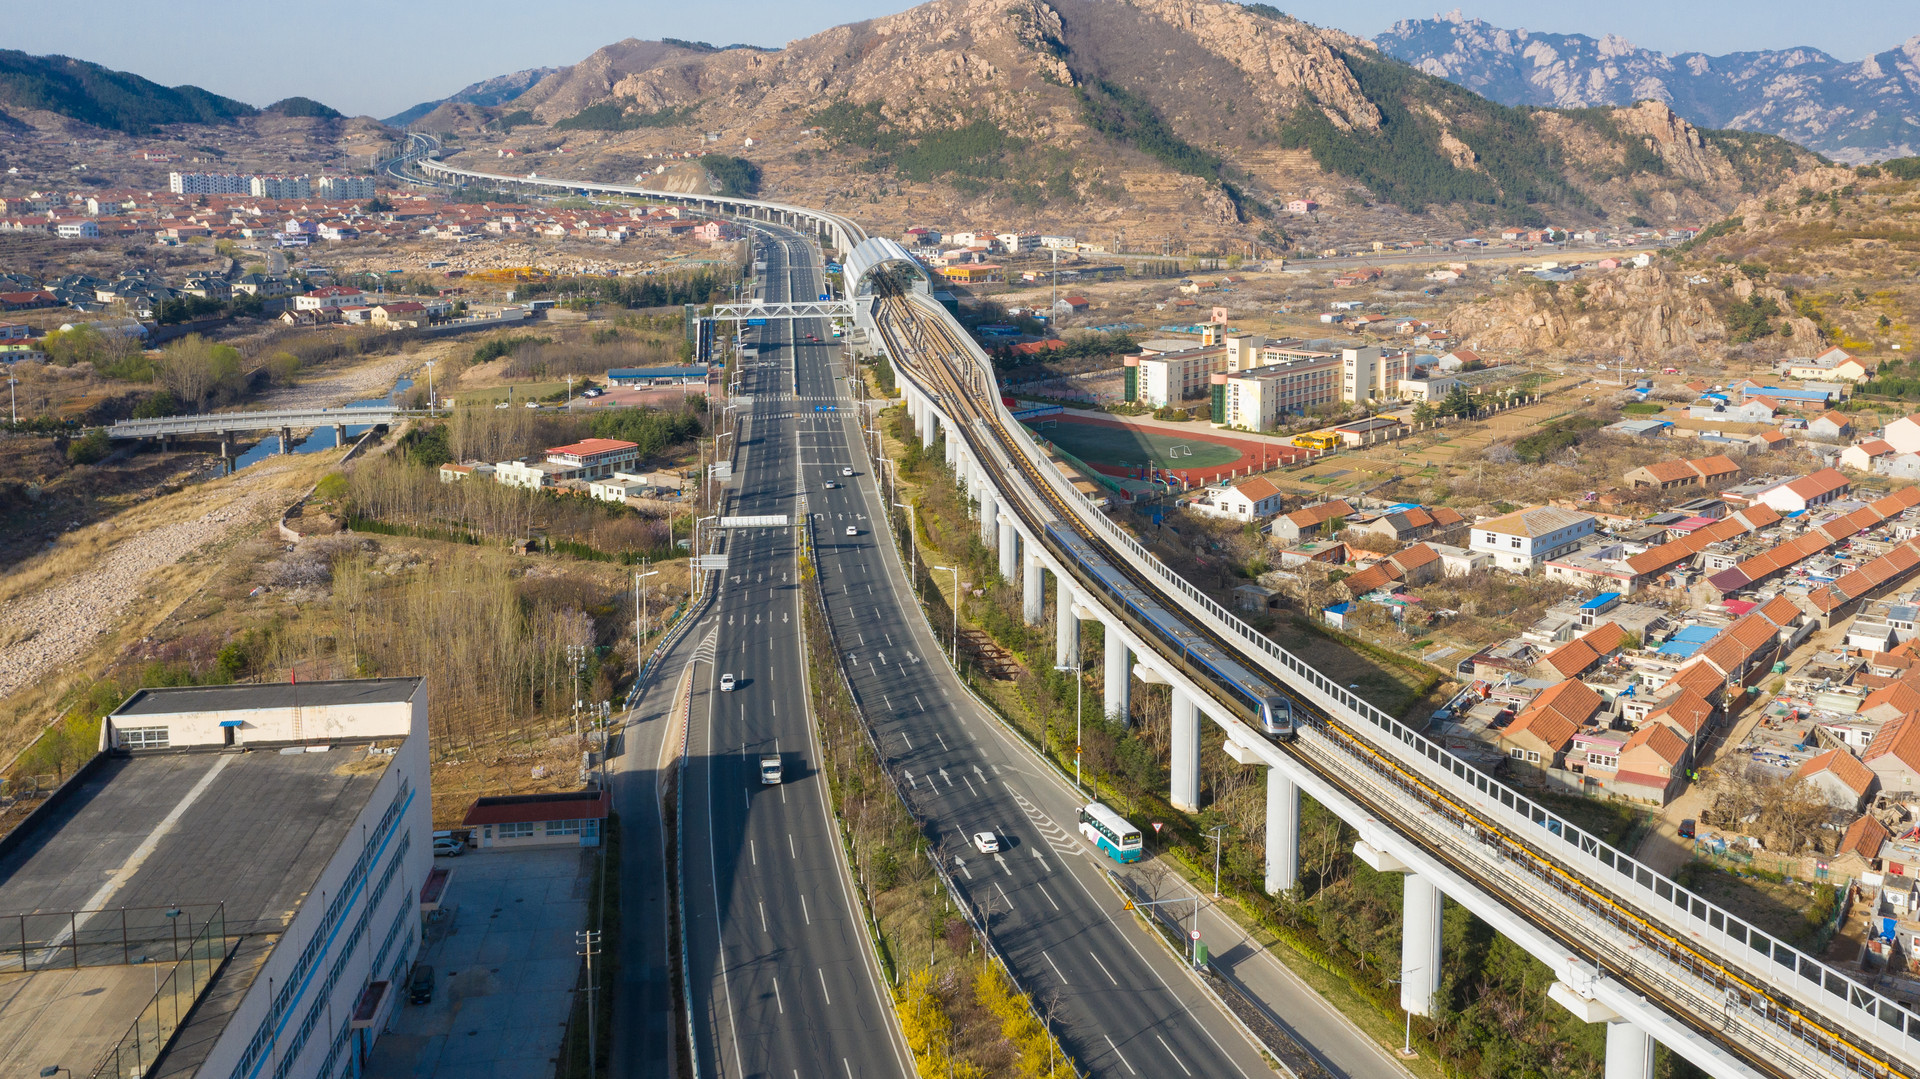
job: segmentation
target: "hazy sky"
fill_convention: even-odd
[[[906,9],[912,0],[675,0],[461,0],[454,4],[415,0],[349,7],[208,0],[186,7],[143,0],[93,0],[83,21],[61,4],[16,4],[0,30],[0,47],[69,55],[130,71],[169,85],[192,83],[260,106],[299,93],[348,112],[388,116],[422,100],[441,98],[476,80],[525,68],[570,64],[603,45],[626,37],[686,39],[777,46],[839,23]],[[1546,31],[1619,34],[1639,45],[1667,52],[1698,51],[1718,53],[1811,45],[1848,61],[1884,51],[1920,33],[1914,0],[1827,0],[1616,0],[1609,5],[1548,0],[1482,0],[1465,11],[1500,26]],[[1371,37],[1401,18],[1430,16],[1442,8],[1431,0],[1298,0],[1274,5],[1311,22]]]

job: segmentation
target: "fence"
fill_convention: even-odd
[[[120,1040],[91,1073],[92,1079],[107,1076],[143,1076],[156,1063],[229,955],[229,943],[225,933],[224,905],[220,906],[203,922],[201,930],[182,945],[176,942],[172,971],[160,980],[156,993]]]
[[[224,926],[224,908],[202,906],[190,908],[162,907],[101,909],[42,914],[22,914],[0,919],[0,974],[181,960],[188,943],[196,938],[196,920],[202,926],[217,919]]]

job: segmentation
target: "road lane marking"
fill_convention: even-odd
[[[752,864],[757,866],[757,847],[752,839],[750,839],[750,854],[752,858]]]
[[[772,982],[776,999],[776,1003],[780,1014],[784,1014],[784,1005],[780,991],[777,977],[773,977]]]
[[[847,1057],[843,1057],[843,1063],[848,1079],[854,1079],[854,1074],[849,1061]]]
[[[973,878],[971,872],[964,859],[956,859],[956,862],[966,877],[970,882]]]
[[[1192,1076],[1193,1074],[1185,1065],[1161,1036],[1156,1033],[1155,1037],[1166,1050],[1169,1056],[1173,1058],[1177,1064],[1186,1075]]]
[[[831,1007],[832,1005],[831,996],[824,975],[824,968],[817,968],[820,980],[827,1003]]]
[[[1120,1060],[1127,1068],[1130,1074],[1138,1075],[1139,1074],[1126,1059],[1113,1041],[1111,1037],[1103,1034],[1104,1038]]]
[[[973,786],[970,779],[963,775],[963,781],[968,787],[970,792],[974,797],[978,797],[978,792]]]
[[[1110,972],[1099,959],[1096,953],[1089,951],[1089,954],[1114,986],[1118,986],[1118,982]]]
[[[909,751],[915,750],[907,733],[903,730],[901,733],[901,737],[906,744]]]
[[[1042,853],[1038,848],[1033,848],[1032,852],[1042,868],[1043,872],[1050,872],[1051,870]]]
[[[940,742],[944,751],[950,752],[950,749],[944,741],[944,737],[940,732],[936,732],[936,736]]]
[[[763,901],[758,901],[757,905],[759,909],[760,918],[764,932],[768,932],[768,925]]]
[[[803,914],[803,918],[806,924],[810,926],[811,922],[804,894],[800,894],[799,899]]]
[[[1043,884],[1036,883],[1036,886],[1057,912],[1061,910],[1058,904],[1054,901],[1049,892],[1045,889]]]
[[[995,853],[993,856],[994,859],[1008,875],[1011,875],[1011,871],[1006,862],[1001,854]]]
[[[791,857],[797,860],[797,853],[791,833],[786,836],[789,840],[790,856]]]
[[[1063,984],[1069,985],[1072,983],[1064,975],[1045,950],[1042,950],[1042,954],[1061,982]]]

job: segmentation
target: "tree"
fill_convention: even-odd
[[[167,346],[156,368],[161,383],[185,406],[197,412],[201,409],[210,395],[224,383],[239,378],[241,354],[231,346],[213,344],[200,335],[194,334]]]
[[[363,206],[363,211],[370,214],[377,213],[391,212],[394,208],[393,204],[387,200],[377,195]]]
[[[94,428],[80,439],[70,443],[67,449],[68,460],[74,464],[92,464],[106,457],[111,450],[111,445],[105,430],[101,428]]]
[[[1415,406],[1412,416],[1415,423],[1424,424],[1432,422],[1437,414],[1434,408],[1427,402],[1422,401]]]

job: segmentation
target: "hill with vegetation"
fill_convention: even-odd
[[[186,123],[227,124],[259,113],[253,106],[189,85],[168,88],[137,75],[58,55],[36,56],[17,50],[0,50],[0,107],[12,112],[44,111],[102,128],[134,135],[146,134],[159,125]]]
[[[1819,164],[1813,155],[1766,136],[1725,137],[1696,128],[1660,105],[1566,111],[1506,107],[1383,55],[1367,40],[1293,20],[1269,6],[1202,0],[934,0],[902,13],[830,29],[777,50],[715,49],[698,42],[619,42],[545,79],[512,103],[512,118],[467,147],[490,159],[506,148],[545,175],[613,176],[657,169],[647,162],[715,139],[761,167],[765,192],[851,212],[878,225],[977,216],[1118,235],[1130,228],[1177,246],[1314,248],[1343,229],[1376,237],[1497,224],[1684,224],[1711,221],[1782,173]],[[1282,212],[1292,198],[1321,203],[1319,216],[1304,220]]]
[[[1457,308],[1448,325],[1469,347],[1601,358],[1755,360],[1813,356],[1835,345],[1882,369],[1882,385],[1869,383],[1863,394],[1920,400],[1920,373],[1902,362],[1920,343],[1914,333],[1920,306],[1920,159],[1908,158],[1857,168],[1831,166],[1805,172],[1743,200],[1730,214],[1640,269],[1584,270],[1571,282],[1538,282],[1520,278],[1491,297]]]

